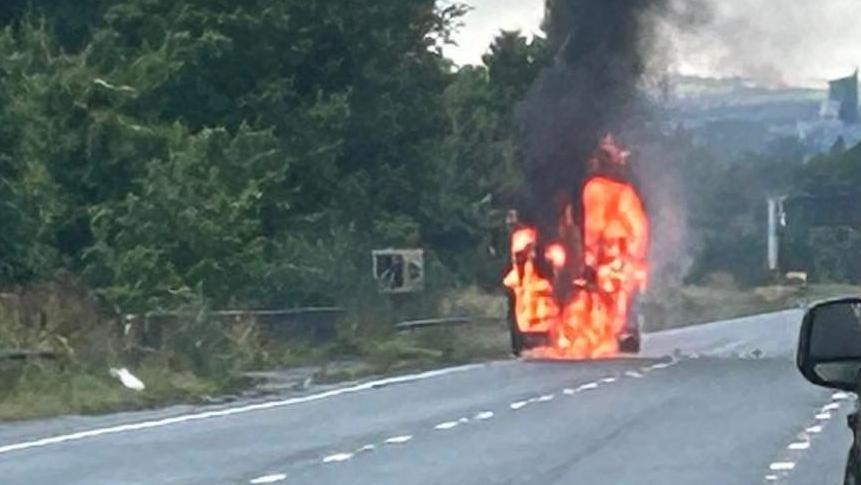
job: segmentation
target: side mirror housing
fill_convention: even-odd
[[[861,298],[844,298],[822,302],[812,307],[805,314],[801,328],[797,358],[797,366],[803,376],[813,384],[834,389],[857,392],[861,377]]]

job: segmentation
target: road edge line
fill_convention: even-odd
[[[163,427],[190,422],[236,415],[318,401],[346,394],[351,394],[391,385],[414,382],[477,369],[487,364],[469,364],[406,375],[390,377],[309,395],[226,408],[217,410],[186,414],[172,417],[93,429],[5,445],[0,445],[0,455],[13,452],[59,444],[107,435]]]

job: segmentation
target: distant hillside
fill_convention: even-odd
[[[838,137],[843,137],[847,142],[855,143],[861,135],[854,125],[844,125],[836,120],[828,121],[821,119],[820,112],[822,104],[828,97],[827,86],[820,89],[797,87],[764,87],[744,78],[705,78],[689,76],[677,76],[670,80],[669,100],[665,106],[672,121],[680,124],[693,133],[696,139],[705,145],[728,153],[763,152],[774,146],[774,142],[788,138],[799,139],[803,152],[810,156],[828,149]]]
[[[706,78],[690,76],[675,76],[670,82],[673,103],[680,107],[699,108],[711,108],[719,106],[746,106],[764,104],[795,103],[820,103],[827,95],[826,85],[821,89],[815,89],[796,87],[765,87],[743,78]]]

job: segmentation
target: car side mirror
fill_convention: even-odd
[[[801,329],[797,357],[797,365],[801,373],[807,380],[816,385],[853,392],[857,392],[861,373],[861,298],[845,298],[823,302],[814,306],[807,311],[804,317]]]

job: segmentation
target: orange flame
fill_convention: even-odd
[[[548,332],[550,347],[536,351],[540,356],[579,359],[610,357],[617,354],[619,337],[626,328],[634,295],[646,289],[648,272],[649,220],[639,195],[631,184],[603,176],[595,176],[585,184],[582,194],[582,243],[579,237],[571,237],[573,222],[571,203],[564,207],[560,218],[558,240],[547,247],[542,255],[556,273],[554,283],[538,274],[535,261],[539,235],[536,229],[527,227],[513,231],[511,244],[513,268],[503,282],[514,294],[517,325],[521,332]],[[614,157],[625,158],[628,154],[617,147],[609,136],[601,141],[600,149]],[[562,297],[554,290],[561,277],[572,278],[567,284],[574,290]],[[567,268],[577,268],[572,275],[562,272],[567,263]],[[568,261],[579,256],[583,261]]]
[[[515,312],[517,324],[521,332],[546,332],[557,322],[559,311],[558,306],[554,298],[552,284],[546,279],[539,275],[536,266],[534,246],[537,242],[537,231],[529,226],[515,230],[512,234],[511,240],[513,267],[503,282],[515,294]]]
[[[545,251],[545,259],[551,263],[554,269],[558,270],[562,268],[566,265],[567,254],[563,245],[559,243],[554,243],[547,247]]]
[[[512,255],[516,255],[522,253],[535,246],[537,244],[538,234],[536,230],[530,227],[526,227],[515,230],[512,234],[511,241],[511,251]]]

